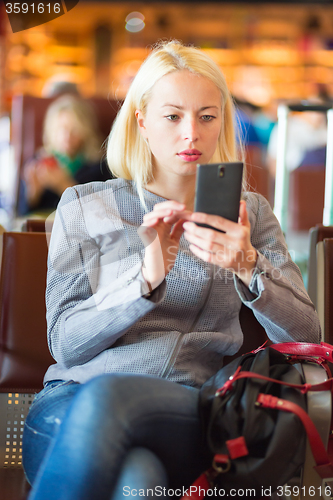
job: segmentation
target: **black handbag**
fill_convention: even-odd
[[[213,456],[212,467],[201,475],[192,485],[189,497],[198,499],[206,496],[237,496],[237,491],[241,491],[241,495],[261,497],[268,496],[296,476],[304,462],[306,439],[308,437],[316,465],[315,469],[322,478],[333,477],[333,468],[331,458],[330,443],[328,455],[314,424],[306,413],[306,392],[312,391],[332,390],[333,383],[327,361],[333,361],[333,347],[327,344],[285,343],[263,348],[239,357],[223,368],[202,386],[199,400],[200,410],[208,444]],[[321,365],[327,370],[329,378],[323,383],[312,385],[304,383],[301,373],[294,364],[311,361]]]
[[[257,402],[258,394],[270,394],[276,397],[291,401],[306,411],[306,397],[298,389],[257,378],[243,378],[234,383],[232,390],[228,390],[229,378],[242,371],[252,372],[288,383],[299,385],[303,383],[300,372],[286,360],[286,356],[269,347],[257,353],[250,353],[236,359],[217,373],[203,385],[200,395],[200,407],[210,449],[214,455],[213,469],[210,473],[210,481],[227,492],[241,486],[244,489],[255,490],[256,496],[262,496],[265,489],[270,488],[274,491],[296,475],[304,461],[306,438],[306,433],[302,424],[298,417],[292,413],[263,408]]]

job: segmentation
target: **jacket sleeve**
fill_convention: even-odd
[[[300,271],[296,264],[291,259],[281,228],[266,199],[260,195],[250,193],[246,198],[249,217],[251,224],[251,243],[257,249],[258,255],[256,266],[248,289],[235,275],[235,285],[238,293],[243,303],[252,309],[257,319],[265,329],[268,336],[274,343],[295,341],[319,343],[321,337],[321,333],[318,315],[305,289]]]
[[[119,259],[119,248],[128,237],[125,230],[121,230],[122,223],[118,216],[114,217],[113,228],[110,232],[110,220],[107,218],[108,230],[107,235],[103,229],[103,214],[99,220],[97,210],[89,212],[89,204],[95,200],[88,199],[84,205],[75,188],[68,188],[63,195],[57,210],[51,236],[49,247],[46,299],[49,348],[54,359],[67,367],[85,363],[110,346],[141,318],[153,309],[164,296],[165,290],[165,281],[151,295],[149,301],[143,296],[149,291],[141,272],[142,264],[141,254],[137,253],[125,259]],[[87,229],[88,217],[94,212],[94,219],[90,225],[96,226],[96,234],[93,238]]]

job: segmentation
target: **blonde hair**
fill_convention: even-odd
[[[54,142],[54,131],[58,125],[57,122],[60,115],[64,112],[68,113],[72,117],[77,129],[78,133],[81,133],[83,146],[81,152],[87,160],[93,162],[97,161],[101,158],[102,150],[102,140],[98,131],[98,126],[96,117],[89,103],[80,98],[70,95],[64,95],[52,102],[47,110],[44,122],[43,141],[45,149],[51,151],[56,149]]]
[[[237,160],[237,150],[235,134],[234,111],[234,104],[224,76],[216,63],[208,56],[198,49],[192,46],[186,46],[177,41],[163,42],[155,48],[144,62],[133,80],[123,104],[114,123],[109,137],[107,151],[107,160],[110,169],[115,176],[135,181],[142,201],[143,193],[142,189],[152,178],[153,174],[151,150],[140,132],[135,115],[137,108],[145,114],[154,84],[162,77],[174,71],[186,70],[209,79],[221,90],[222,124],[217,146],[211,162],[233,161]]]

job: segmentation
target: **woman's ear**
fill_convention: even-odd
[[[147,133],[145,125],[145,118],[141,110],[136,110],[135,113],[135,115],[138,125],[141,135],[146,139],[147,137]]]

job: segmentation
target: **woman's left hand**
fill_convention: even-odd
[[[190,243],[190,250],[198,257],[205,261],[233,271],[247,286],[249,286],[257,258],[257,252],[250,242],[250,231],[251,229],[246,207],[246,203],[242,200],[240,203],[239,219],[238,223],[233,222],[218,216],[201,213],[193,213],[191,217],[191,222],[185,222],[183,226],[185,230],[184,236]],[[208,228],[198,226],[193,222],[203,223],[225,232],[224,233]]]

